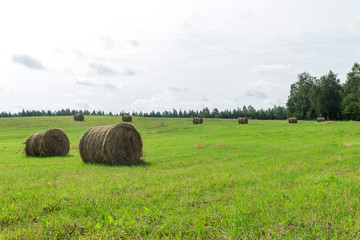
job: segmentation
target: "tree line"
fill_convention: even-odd
[[[185,117],[183,118],[190,117],[217,118],[230,118],[247,117],[251,119],[259,119],[263,120],[274,119],[282,120],[287,118],[286,113],[285,107],[275,105],[273,108],[269,108],[265,110],[261,109],[257,110],[250,105],[248,107],[244,106],[241,108],[230,110],[225,110],[221,111],[216,108],[210,111],[208,107],[206,107],[201,110],[178,110],[166,111],[168,110],[162,112],[158,111],[152,111],[148,113],[144,112],[138,112],[126,113],[134,116],[153,117]],[[125,112],[115,113],[110,112],[106,113],[103,111],[98,110],[98,111],[93,110],[91,113],[89,110],[72,110],[68,108],[55,111],[47,110],[23,110],[17,113],[5,112],[0,112],[0,117],[19,117],[42,116],[71,116],[78,113],[86,115],[98,115],[117,116],[125,114]]]
[[[318,78],[313,76],[306,72],[299,74],[297,82],[291,85],[290,92],[286,105],[286,112],[288,117],[296,117],[299,119],[313,119],[317,117],[325,117],[326,119],[337,120],[360,120],[360,65],[356,62],[350,71],[344,84],[341,84],[336,74],[331,71],[329,73]]]

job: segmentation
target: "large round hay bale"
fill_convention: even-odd
[[[25,152],[27,156],[39,156],[43,157],[54,156],[64,156],[69,153],[70,145],[69,140],[66,134],[62,130],[54,128],[36,133],[30,136],[26,141]]]
[[[327,120],[323,117],[318,117],[317,120],[317,122],[324,122]]]
[[[193,120],[193,124],[202,124],[203,123],[203,119],[200,117],[194,117]]]
[[[132,122],[132,116],[128,115],[129,114],[124,114],[122,117],[122,121],[125,122]]]
[[[84,115],[82,114],[75,114],[74,116],[74,120],[77,121],[84,121]]]
[[[142,152],[142,142],[141,137],[137,130],[129,123],[120,123],[118,124],[92,127],[86,130],[79,143],[79,149],[82,160],[86,163],[100,163],[113,165],[116,164],[131,164],[141,162]]]
[[[288,119],[288,122],[291,123],[297,123],[297,118],[296,117],[292,117]]]
[[[239,117],[238,120],[238,124],[248,124],[248,118],[246,117]]]

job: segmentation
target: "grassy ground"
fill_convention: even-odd
[[[301,121],[297,124],[289,124],[285,121],[249,121],[249,125],[240,125],[234,120],[205,119],[203,125],[193,125],[191,119],[134,118],[133,124],[143,136],[145,164],[134,166],[108,166],[83,164],[77,148],[82,135],[88,127],[122,122],[120,117],[86,116],[85,122],[76,122],[70,117],[2,118],[0,124],[0,239],[110,239],[114,238],[135,239],[296,239],[360,239],[360,122],[339,122],[321,123]],[[55,127],[60,128],[69,136],[71,149],[68,156],[46,158],[26,157],[23,151],[25,146],[23,142],[33,133]]]

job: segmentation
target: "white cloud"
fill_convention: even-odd
[[[128,67],[123,67],[124,71],[124,74],[128,76],[132,76],[136,74],[136,72],[132,69]]]
[[[86,99],[77,99],[75,100],[74,100],[71,106],[72,110],[73,109],[81,110],[86,109],[91,111],[96,110],[104,110],[109,111],[106,109],[104,109],[104,106],[100,104],[95,104],[91,102]]]
[[[245,92],[244,90],[244,94],[246,97],[259,98],[266,98],[267,96],[267,94],[262,91],[252,90],[246,90]]]
[[[89,79],[80,79],[82,80],[76,79],[75,82],[76,84],[88,87],[100,88],[111,89],[122,89],[124,88],[124,84],[122,83],[116,83],[113,81],[107,80]]]
[[[14,63],[17,63],[22,65],[28,68],[36,70],[45,70],[45,68],[39,60],[25,54],[19,54],[21,55],[13,54],[12,58]]]
[[[85,96],[90,96],[93,94],[91,92],[87,90],[82,90],[84,91],[80,91],[79,94]]]
[[[110,99],[114,99],[119,100],[121,99],[121,96],[118,95],[113,93],[108,93],[104,95],[104,98]]]
[[[254,68],[255,71],[261,73],[266,73],[277,72],[288,71],[292,72],[294,69],[294,67],[288,64],[257,64],[259,65],[255,65]]]
[[[90,105],[86,99],[78,99],[74,101],[72,105],[72,108],[75,109],[90,109]]]
[[[116,71],[100,63],[93,63],[89,64],[89,66],[94,73],[100,76],[110,76],[118,74],[116,72]]]
[[[175,108],[177,100],[175,96],[169,91],[166,92],[154,95],[149,98],[144,98],[136,99],[131,105],[135,108],[141,109],[142,110],[149,109],[153,109],[162,110]]]
[[[176,109],[184,109],[182,110],[191,109],[201,109],[205,107],[213,107],[211,102],[206,97],[202,96],[194,96],[185,100],[180,99],[179,97],[175,95],[173,91],[167,90],[168,91],[161,92],[147,98],[142,98],[134,100],[131,104],[132,108],[139,109],[142,111],[152,111],[150,110],[160,111]]]
[[[105,37],[100,37],[100,39],[104,41],[104,46],[105,44],[104,48],[107,49],[113,49],[113,48],[118,46],[119,44],[112,39],[112,38],[108,36],[103,36]]]
[[[77,80],[79,79],[75,80],[76,83],[80,85],[88,86],[92,86],[91,87],[98,85],[92,81],[86,79],[82,80]]]

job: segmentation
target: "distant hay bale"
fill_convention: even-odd
[[[75,114],[74,116],[74,120],[77,121],[84,121],[84,115],[82,114]]]
[[[238,124],[248,124],[248,118],[246,117],[239,117],[238,120]]]
[[[194,117],[193,120],[193,124],[202,124],[203,123],[203,119],[200,117]]]
[[[128,115],[129,114],[124,114],[122,117],[122,121],[125,122],[132,122],[132,116]]]
[[[26,141],[25,152],[27,156],[39,156],[43,157],[58,156],[64,156],[69,153],[70,145],[69,140],[66,134],[62,130],[54,128],[36,133],[30,136]]]
[[[323,117],[318,117],[317,120],[317,122],[324,122],[327,120]]]
[[[79,143],[79,149],[82,160],[86,163],[100,163],[113,165],[118,164],[127,164],[125,165],[141,162],[142,152],[142,142],[141,137],[137,130],[129,123],[120,123],[118,124],[92,127],[86,130]]]
[[[288,122],[291,123],[297,123],[297,118],[296,117],[292,117],[288,119]]]

